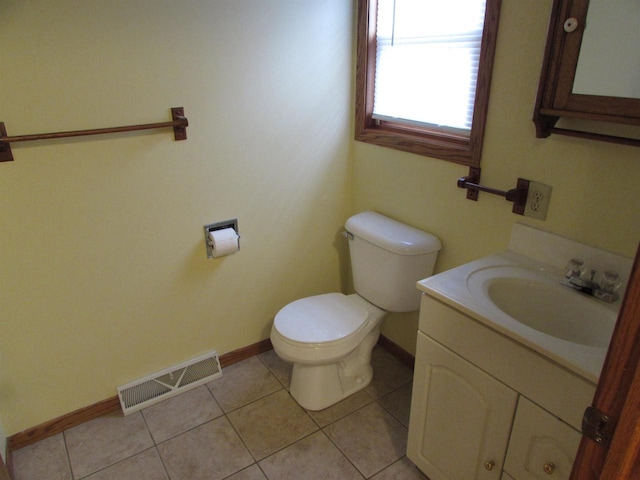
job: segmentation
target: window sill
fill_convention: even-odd
[[[413,132],[403,132],[387,126],[376,125],[356,130],[355,140],[384,147],[449,161],[469,166],[478,166],[480,156],[476,150],[477,161],[473,157],[470,139],[453,135],[446,136],[439,133],[432,135],[425,133],[417,134]]]

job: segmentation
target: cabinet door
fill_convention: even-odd
[[[500,480],[512,422],[517,400],[517,393],[419,331],[418,337],[407,456],[432,480]]]
[[[580,433],[525,398],[520,396],[504,470],[519,480],[542,480],[551,479],[568,480],[581,437]]]

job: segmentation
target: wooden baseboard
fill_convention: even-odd
[[[120,409],[119,397],[115,396],[84,408],[79,409],[50,421],[8,437],[8,450],[14,451],[41,440],[57,434],[88,421],[118,410]]]
[[[9,453],[59,433],[86,422],[121,409],[117,395],[92,405],[80,409],[8,437],[7,442],[7,449]],[[270,340],[266,339],[257,343],[241,348],[220,356],[219,360],[223,368],[258,354],[271,350],[272,346]]]
[[[254,344],[232,351],[220,356],[219,360],[222,367],[223,368],[246,359],[273,349],[270,339],[266,339]]]
[[[7,468],[1,457],[0,460],[0,480],[10,480],[12,479],[12,475],[10,475],[10,471]],[[8,464],[9,459],[8,457],[7,462]]]
[[[415,357],[397,344],[383,335],[380,335],[378,341],[378,345],[385,349],[403,364],[412,370],[414,369]]]
[[[120,403],[118,397],[114,396],[95,404],[75,411],[8,437],[7,442],[8,461],[10,462],[11,452],[32,444],[44,439],[55,435],[83,423],[113,412],[120,410]],[[267,339],[256,343],[227,353],[220,356],[220,363],[223,368],[272,349],[271,341]],[[377,343],[390,353],[406,366],[413,369],[415,358],[394,342],[381,335]],[[12,466],[8,463],[9,469]]]

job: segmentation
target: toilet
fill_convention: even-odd
[[[420,294],[416,287],[416,282],[432,274],[441,243],[437,237],[372,211],[355,214],[346,221],[344,235],[348,238],[354,287],[356,294],[327,293],[297,300],[282,308],[275,317],[270,336],[275,352],[280,358],[293,364],[290,386],[290,393],[301,406],[309,410],[322,410],[366,387],[372,380],[371,353],[379,337],[381,323],[387,312],[407,312],[419,310]]]

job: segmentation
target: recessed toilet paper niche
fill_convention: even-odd
[[[240,248],[240,238],[237,219],[231,219],[203,226],[204,230],[207,258],[216,258],[236,253]]]

